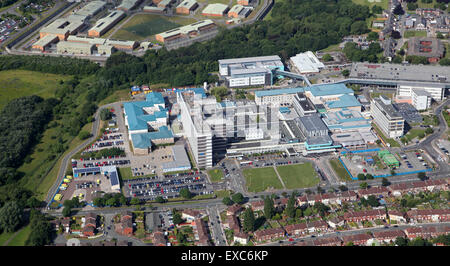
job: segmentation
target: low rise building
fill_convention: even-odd
[[[323,69],[325,68],[325,65],[321,62],[319,60],[314,54],[314,53],[310,51],[306,51],[308,52],[298,54],[295,56],[290,58],[290,61],[292,65],[294,70],[299,73],[304,74],[318,73]]]
[[[113,27],[121,20],[127,15],[122,11],[120,10],[115,10],[105,17],[97,21],[97,22],[93,27],[88,30],[88,35],[92,37],[99,37],[104,34]]]
[[[57,52],[58,53],[63,54],[67,53],[68,54],[72,54],[91,55],[93,52],[94,46],[93,44],[83,43],[77,43],[65,41],[61,41],[56,44]]]
[[[213,3],[215,4],[209,4],[204,10],[203,8],[202,15],[205,16],[209,16],[222,17],[226,15],[229,9],[229,8],[227,5],[218,3]]]
[[[371,241],[372,237],[372,236],[368,234],[364,233],[359,233],[361,234],[347,235],[342,237],[343,243],[343,245],[348,245],[346,244],[352,243],[355,245],[360,246],[364,246],[368,245],[370,239]]]
[[[117,10],[128,11],[135,8],[136,7],[143,1],[141,0],[122,0],[122,3],[116,8]]]
[[[282,228],[269,228],[271,229],[259,230],[254,232],[254,236],[257,241],[268,241],[272,240],[276,238],[280,238],[284,236],[285,232]]]
[[[40,52],[44,52],[47,48],[53,44],[58,42],[59,41],[59,37],[57,35],[49,34],[41,38],[32,45],[32,49],[42,51]]]
[[[215,23],[211,20],[202,20],[204,21],[199,21],[192,24],[173,29],[168,31],[157,34],[156,37],[157,41],[164,43],[180,42],[181,41],[197,37],[216,29],[217,27]]]
[[[198,5],[197,1],[193,0],[183,0],[176,8],[176,13],[179,14],[189,14],[197,9],[199,5]]]
[[[412,210],[407,212],[407,217],[411,220],[409,221],[418,222],[446,222],[450,220],[450,209],[429,209],[425,210]]]
[[[392,230],[388,231],[385,231],[373,232],[373,238],[378,241],[380,242],[387,243],[391,243],[395,241],[397,237],[404,237],[406,236],[404,232],[401,230]]]

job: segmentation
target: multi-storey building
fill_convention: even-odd
[[[394,138],[401,137],[404,132],[404,119],[395,109],[392,104],[391,100],[382,95],[378,98],[373,98],[371,102],[371,114],[374,122],[383,133],[389,138]]]

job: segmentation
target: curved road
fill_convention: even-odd
[[[55,182],[49,191],[45,200],[48,208],[50,203],[58,188],[65,175],[65,172],[69,164],[70,159],[77,153],[87,146],[88,144],[96,139],[98,134],[100,121],[100,113],[102,109],[122,103],[123,102],[114,102],[116,103],[107,104],[99,107],[94,115],[94,120],[92,129],[91,133],[91,137],[86,140],[77,147],[65,155],[62,160],[58,173],[58,176]]]

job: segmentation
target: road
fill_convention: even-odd
[[[120,104],[123,102],[116,102],[99,107],[94,115],[94,120],[92,129],[91,133],[91,137],[86,140],[74,149],[72,150],[63,157],[58,173],[58,176],[54,184],[49,191],[45,200],[48,208],[50,203],[65,175],[67,169],[69,165],[71,158],[77,153],[84,149],[88,144],[96,139],[98,135],[100,122],[100,113],[102,109],[110,107],[114,107],[115,109],[120,110]]]

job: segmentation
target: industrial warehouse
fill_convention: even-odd
[[[199,36],[212,30],[216,30],[216,24],[211,20],[204,20],[195,23],[177,28],[164,32],[160,33],[156,35],[156,39],[161,42],[164,43],[180,42],[185,40]]]

